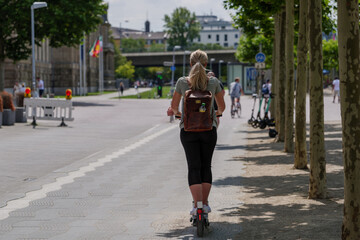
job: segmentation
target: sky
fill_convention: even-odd
[[[139,30],[144,30],[146,20],[150,20],[150,31],[163,31],[164,17],[166,14],[170,16],[177,7],[186,7],[191,13],[195,12],[196,15],[214,15],[221,19],[231,21],[230,11],[223,8],[223,0],[103,0],[109,4],[108,15],[108,19],[111,25],[115,27],[121,27]]]

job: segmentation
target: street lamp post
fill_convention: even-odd
[[[34,16],[34,9],[43,8],[43,7],[47,7],[47,3],[45,2],[34,2],[31,6],[31,34],[32,52],[32,80],[34,95],[35,96],[36,89],[35,74],[35,35]],[[36,95],[37,97],[37,92]]]
[[[187,54],[190,54],[190,51],[184,51],[183,60],[183,76],[185,76],[185,61],[186,63],[185,59]]]
[[[210,61],[210,69],[212,72],[212,62],[216,61],[215,60],[215,58],[211,58]]]
[[[219,60],[219,80],[221,80],[221,63],[225,62],[223,60]]]
[[[175,66],[175,50],[180,49],[181,47],[177,45],[173,47],[173,55],[172,68],[172,72],[171,87],[171,91],[173,91],[174,83],[174,76],[175,68],[174,70]]]

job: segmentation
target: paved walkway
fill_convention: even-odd
[[[3,186],[3,199],[9,196],[7,204],[0,208],[0,239],[114,239],[195,239],[195,228],[190,225],[189,214],[191,199],[187,184],[187,174],[185,156],[179,138],[178,122],[170,123],[165,113],[170,101],[163,99],[111,99],[111,93],[100,96],[75,98],[74,102],[82,101],[91,107],[75,107],[76,121],[69,124],[69,128],[64,129],[48,127],[50,123],[42,123],[35,130],[24,125],[3,128],[5,134],[12,137],[17,143],[24,146],[28,144],[26,137],[32,134],[31,139],[40,149],[32,147],[25,148],[35,156],[23,161],[12,158],[20,155],[12,155],[2,162],[4,174],[16,179],[17,168],[26,163],[26,169],[21,168],[21,175],[32,170],[34,179],[10,186]],[[231,119],[229,114],[224,114],[218,133],[218,142],[213,160],[213,186],[210,201],[213,211],[210,215],[211,226],[204,236],[210,239],[233,239],[241,230],[238,216],[231,216],[231,210],[242,205],[239,183],[232,182],[243,172],[243,163],[233,161],[233,156],[245,155],[247,115],[239,119]],[[243,112],[250,112],[251,99],[243,98]],[[0,138],[1,151],[6,150],[11,146]],[[68,158],[63,158],[56,148],[61,148]],[[41,149],[45,146],[51,153],[43,155]],[[123,134],[120,138],[112,133],[123,130]],[[118,125],[122,125],[131,130],[120,129]],[[45,170],[49,172],[43,176]]]

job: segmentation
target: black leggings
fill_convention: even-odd
[[[180,138],[185,151],[186,156],[188,165],[188,180],[189,186],[196,184],[207,183],[212,183],[211,161],[217,139],[217,134],[215,126],[211,131],[201,132],[187,132],[181,129]]]

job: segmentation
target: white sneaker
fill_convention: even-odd
[[[193,207],[194,208],[190,211],[190,215],[196,215],[197,213],[197,208]]]
[[[211,211],[211,209],[209,205],[203,205],[203,212],[206,213],[210,213]]]

